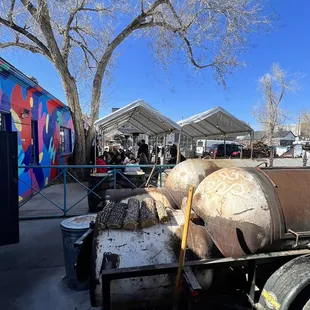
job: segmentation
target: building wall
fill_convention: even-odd
[[[73,124],[69,108],[32,81],[12,66],[0,58],[0,112],[2,120],[2,130],[10,130],[18,132],[18,165],[55,165],[67,162],[69,156],[72,155],[75,137]],[[41,189],[58,174],[57,169],[37,168],[19,168],[19,177],[22,181],[19,182],[19,199],[22,200],[35,192],[28,184],[37,189]]]

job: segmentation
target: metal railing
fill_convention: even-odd
[[[38,165],[31,165],[29,166],[18,166],[19,172],[21,168],[25,170],[34,169],[57,169],[57,175],[42,188],[39,188],[31,182],[31,184],[23,178],[23,172],[19,174],[19,182],[30,189],[31,194],[20,201],[19,208],[21,208],[31,200],[35,196],[40,195],[58,209],[62,211],[64,217],[68,215],[68,212],[91,194],[101,198],[96,191],[99,186],[105,182],[111,182],[113,179],[113,185],[109,188],[117,189],[120,182],[128,186],[124,188],[143,188],[147,181],[149,174],[145,172],[144,176],[141,180],[141,184],[138,184],[132,181],[128,175],[123,170],[129,166],[127,165],[56,165],[46,165],[42,166]],[[68,205],[67,198],[68,194],[67,189],[69,179],[71,183],[77,183],[87,191],[85,195],[84,195],[71,205]],[[57,182],[63,185],[63,203],[59,204],[45,194],[43,190]],[[151,177],[152,185],[162,187],[162,179],[163,173],[167,175],[164,169],[170,169],[176,165],[156,165]],[[89,177],[95,177],[99,181],[93,186],[88,186],[83,183],[91,178]],[[134,168],[147,169],[152,169],[155,165],[130,165],[130,168]],[[83,179],[82,182],[73,171],[78,170],[82,171]],[[94,172],[99,168],[104,169],[104,168],[108,169],[108,173],[98,173]],[[26,218],[36,218],[27,216]]]

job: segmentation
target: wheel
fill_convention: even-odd
[[[263,289],[259,300],[259,304],[263,309],[300,310],[310,310],[310,255],[303,255],[305,256],[300,256],[288,262],[282,266],[275,272],[271,276],[267,281]]]
[[[307,286],[297,297],[293,302],[290,307],[289,310],[310,310],[310,286]]]

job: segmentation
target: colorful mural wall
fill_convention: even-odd
[[[39,166],[63,164],[67,162],[73,151],[75,136],[70,110],[69,108],[38,85],[32,80],[19,71],[0,57],[0,104],[1,130],[10,130],[18,132],[18,164],[21,166],[35,165],[40,167],[34,168],[19,168],[19,178],[24,181],[19,181],[19,199],[22,200],[35,192],[27,183],[36,189],[41,189],[58,174],[58,169],[42,168]]]

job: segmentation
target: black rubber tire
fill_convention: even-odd
[[[310,308],[310,286],[307,286],[296,298],[292,303],[289,309],[292,310],[309,310]]]
[[[267,281],[265,285],[259,300],[259,305],[266,309],[296,310],[309,309],[310,303],[310,255],[303,255],[305,256],[300,256],[288,262],[282,266],[275,272],[272,275]]]

